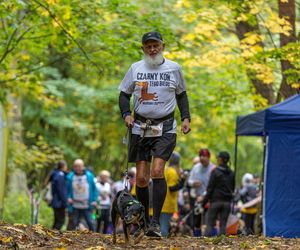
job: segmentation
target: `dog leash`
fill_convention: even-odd
[[[125,189],[129,190],[128,185],[129,187],[129,177],[128,173],[129,163],[129,153],[130,143],[131,133],[131,129],[129,126],[127,129],[126,135],[123,139],[123,144],[127,144],[127,148],[126,161],[125,180],[124,185],[125,185]]]

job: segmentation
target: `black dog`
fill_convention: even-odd
[[[146,221],[145,220],[145,210],[143,205],[132,196],[126,188],[123,190],[118,192],[113,202],[112,206],[111,215],[113,227],[113,243],[116,244],[116,227],[120,216],[123,223],[123,229],[125,237],[125,243],[130,245],[130,241],[129,237],[131,225],[138,225],[137,233],[139,232],[134,242],[135,244],[140,241],[145,232]]]

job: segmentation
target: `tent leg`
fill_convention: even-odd
[[[263,234],[263,222],[264,198],[264,181],[265,169],[266,151],[266,137],[265,135],[262,137],[263,141],[263,164],[261,176],[259,185],[259,189],[261,193],[261,201],[258,205],[258,215],[256,219],[257,223],[256,229],[257,227],[257,233],[261,234],[262,232]]]
[[[237,174],[236,170],[237,172],[237,158],[238,142],[238,137],[236,134],[235,138],[235,142],[234,153],[234,176],[235,182],[236,184],[236,178]]]

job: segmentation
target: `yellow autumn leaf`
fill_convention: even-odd
[[[59,27],[58,21],[54,20],[52,20],[52,23],[53,27],[57,28],[58,27]]]
[[[71,17],[71,10],[69,6],[67,6],[64,11],[63,19],[65,20],[69,20]]]
[[[185,35],[182,37],[183,42],[184,41],[190,41],[195,39],[196,38],[196,34],[194,33],[189,33]]]
[[[183,15],[182,20],[187,23],[190,23],[194,21],[195,19],[196,21],[197,15],[194,13],[190,13]]]
[[[49,12],[47,10],[43,9],[40,8],[40,12],[42,16],[48,17],[49,16]]]
[[[274,82],[275,80],[273,73],[273,69],[268,66],[264,64],[257,63],[253,63],[255,64],[247,65],[247,68],[255,72],[256,76],[257,79],[260,80],[266,84],[270,84]]]
[[[118,14],[109,12],[105,12],[102,16],[103,16],[103,18],[106,22],[111,23],[112,21],[117,19],[118,18]]]
[[[46,2],[50,5],[54,5],[59,3],[61,1],[59,0],[46,0]]]
[[[256,6],[254,6],[250,9],[250,13],[254,15],[258,14],[260,11],[260,6],[254,5]]]
[[[27,227],[27,225],[19,223],[14,223],[13,226],[19,227],[17,226]],[[29,133],[30,132],[26,133],[29,134]]]
[[[297,89],[299,89],[300,88],[300,84],[298,83],[295,83],[291,84],[291,87]]]
[[[26,61],[30,60],[30,55],[26,54],[22,54],[21,57],[22,59]]]
[[[244,22],[248,21],[248,16],[242,13],[238,18],[237,16],[237,21],[241,21],[240,22],[242,21]]]
[[[0,242],[7,243],[11,242],[13,239],[12,237],[0,237]]]
[[[273,33],[282,33],[288,36],[291,34],[289,33],[292,29],[290,22],[287,19],[278,17],[278,14],[272,12],[262,25],[263,25],[267,28]]]
[[[177,2],[175,6],[175,8],[179,9],[183,7],[187,8],[191,7],[191,4],[189,0],[181,0],[177,1]]]
[[[249,32],[245,34],[245,38],[241,41],[242,43],[247,44],[253,45],[261,41],[262,40],[261,36],[255,33],[254,33]]]

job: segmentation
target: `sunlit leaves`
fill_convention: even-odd
[[[271,12],[268,17],[264,23],[264,26],[268,29],[273,33],[275,34],[278,33],[282,33],[287,36],[289,36],[292,29],[290,22],[285,18],[280,18],[277,13],[275,13]]]

